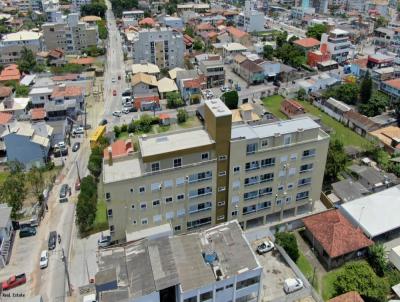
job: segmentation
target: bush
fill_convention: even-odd
[[[186,110],[182,109],[179,109],[177,115],[177,119],[178,123],[182,123],[186,122],[187,118],[188,118],[188,114],[187,114]]]
[[[368,261],[371,266],[376,274],[381,277],[383,276],[385,271],[388,266],[388,261],[386,257],[386,253],[385,248],[382,244],[375,244],[371,246],[370,245],[368,252]]]
[[[137,126],[135,122],[136,121],[131,121],[131,122],[128,126],[128,133],[135,133],[137,130]]]
[[[127,124],[123,124],[122,126],[121,124],[120,131],[123,132],[127,132],[128,126]]]
[[[121,128],[119,126],[115,125],[113,129],[114,133],[116,137],[120,137],[119,136],[121,132]]]
[[[276,241],[276,243],[284,248],[287,253],[294,262],[298,261],[299,256],[299,252],[297,242],[295,237],[294,234],[286,232],[280,232],[282,233],[278,233],[275,235]]]
[[[79,232],[82,233],[88,230],[92,226],[96,216],[97,196],[97,184],[95,179],[91,176],[86,176],[81,181],[81,187],[80,192],[78,196],[78,201],[76,211],[76,222],[78,226]]]

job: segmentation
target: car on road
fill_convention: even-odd
[[[269,241],[265,241],[259,245],[258,245],[257,249],[257,253],[261,255],[262,254],[266,253],[273,250],[274,249],[274,245],[272,241],[268,240]]]
[[[105,119],[102,119],[99,124],[101,126],[103,126],[107,124],[109,122]]]
[[[112,81],[113,84],[114,82],[115,84],[116,80],[113,76]]]
[[[30,227],[26,226],[26,227],[21,228],[19,233],[19,237],[21,238],[28,237],[36,235],[36,229],[34,227]]]
[[[125,107],[122,109],[122,113],[127,114],[130,112],[130,108]]]
[[[57,146],[57,147],[61,149],[65,149],[66,147],[65,143],[66,142],[62,141],[58,143]]]
[[[110,245],[111,243],[111,236],[101,236],[98,240],[98,246],[101,247],[106,247]]]
[[[75,142],[72,148],[72,151],[75,152],[79,150],[80,146],[80,142]]]
[[[40,261],[40,268],[42,269],[47,267],[48,266],[49,256],[48,252],[49,251],[45,250],[41,252]]]
[[[48,245],[48,249],[50,250],[54,250],[56,246],[57,238],[57,232],[55,231],[51,231],[49,234]]]
[[[289,278],[284,281],[284,286],[283,288],[286,294],[292,293],[299,290],[303,288],[304,285],[303,284],[302,280],[298,278]]]
[[[80,186],[81,186],[79,178],[78,178],[75,183],[75,191],[79,191],[80,190]]]
[[[62,199],[60,198],[65,198],[67,195],[69,187],[68,184],[63,184],[60,189],[59,198]]]
[[[83,134],[84,132],[84,128],[82,127],[76,127],[78,128],[74,128],[72,132],[74,134]]]
[[[112,94],[113,92],[113,96],[116,96],[117,95],[116,90],[113,90]]]
[[[118,80],[121,80],[121,75],[118,75]]]
[[[131,89],[127,88],[129,89],[125,89],[122,93],[121,95],[124,97],[131,97]]]
[[[2,282],[2,290],[9,290],[16,287],[26,283],[26,274],[24,273],[21,274],[12,276],[5,281]]]
[[[116,117],[121,117],[122,113],[121,111],[115,111],[111,114]]]

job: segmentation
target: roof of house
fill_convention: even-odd
[[[345,179],[338,182],[332,184],[332,187],[335,194],[338,197],[344,202],[348,202],[364,196],[369,193],[368,189],[367,189],[360,183],[351,179]]]
[[[79,78],[79,74],[66,74],[62,75],[54,76],[51,78],[53,81],[73,81],[78,79]]]
[[[207,35],[208,38],[214,38],[218,36],[218,33],[214,31],[210,32],[208,32]]]
[[[364,302],[364,301],[358,292],[354,291],[351,291],[335,297],[327,301],[328,302]]]
[[[355,111],[351,110],[344,113],[343,112],[343,116],[350,120],[354,124],[359,127],[369,132],[374,130],[379,127],[379,125],[371,120],[367,117]]]
[[[139,72],[132,77],[131,82],[132,86],[134,86],[140,83],[144,83],[151,86],[158,86],[157,81],[155,76]]]
[[[85,16],[80,18],[80,21],[87,22],[91,22],[100,21],[102,20],[101,17],[91,15],[89,16]]]
[[[70,97],[75,97],[80,96],[83,94],[84,90],[81,86],[55,86],[51,96],[51,98]]]
[[[306,38],[295,40],[293,43],[299,46],[306,48],[310,48],[315,47],[320,45],[320,41],[317,40],[317,39],[310,37],[308,38]]]
[[[83,65],[90,65],[94,63],[95,61],[95,59],[91,57],[83,57],[79,58],[73,59],[69,62],[72,64]]]
[[[108,147],[107,147],[103,150],[103,154],[105,159],[109,159],[109,155],[110,151],[111,151],[113,159],[115,157],[119,157],[127,155],[133,152],[134,148],[131,140],[129,139],[127,140],[118,140],[113,143]]]
[[[12,119],[13,115],[10,113],[0,112],[0,125],[4,125],[9,123]]]
[[[42,35],[42,33],[38,33],[38,32],[22,30],[22,31],[7,34],[2,37],[2,40],[5,41],[19,41],[38,40]]]
[[[367,66],[368,61],[368,57],[363,57],[365,58],[361,58],[353,60],[352,64],[358,65],[361,68],[366,68]]]
[[[177,72],[180,71],[184,71],[185,69],[179,67],[175,67],[177,68],[174,68],[170,70],[168,71],[170,72],[168,72],[171,79],[174,80],[175,80],[177,76]]]
[[[294,107],[298,110],[304,110],[304,108],[300,103],[295,100],[291,99],[287,99],[282,102],[282,105],[286,103]]]
[[[44,108],[32,108],[30,112],[31,116],[31,120],[43,120],[46,116],[46,112]]]
[[[160,121],[161,120],[169,119],[172,117],[167,113],[163,113],[159,114]]]
[[[12,88],[7,86],[0,86],[0,98],[4,98],[10,96],[12,93]]]
[[[0,76],[0,81],[18,80],[19,81],[21,77],[21,74],[18,68],[18,65],[14,64],[12,64],[7,66],[1,71]]]
[[[176,84],[172,79],[165,77],[158,81],[158,89],[160,93],[162,93],[176,91],[178,90],[178,88]]]
[[[196,30],[199,31],[204,31],[208,30],[211,31],[215,29],[214,26],[213,26],[209,23],[200,23],[200,24],[196,26]]]
[[[264,69],[257,64],[252,61],[248,59],[246,59],[246,60],[241,63],[240,62],[240,67],[247,70],[251,72],[264,72]]]
[[[156,23],[155,20],[149,17],[148,17],[146,18],[145,18],[139,21],[139,25],[144,25],[153,26],[151,27],[155,26]]]
[[[184,80],[183,82],[183,86],[186,88],[201,88],[202,82],[200,79],[187,79],[189,80]]]
[[[388,146],[391,146],[393,141],[397,141],[396,142],[395,148],[398,149],[400,148],[400,143],[397,143],[398,140],[400,140],[400,128],[396,126],[389,126],[387,127],[381,128],[377,130],[370,132],[370,134],[376,137],[383,143]]]
[[[144,63],[142,64],[132,64],[131,68],[132,72],[132,74],[136,74],[140,72],[142,73],[155,74],[161,73],[160,72],[160,70],[158,66],[154,64],[148,63]]]
[[[58,59],[63,57],[64,55],[64,51],[62,49],[58,48],[52,50],[50,50],[48,54],[49,57],[50,55],[50,57]]]
[[[186,46],[191,46],[193,44],[194,40],[193,38],[186,34],[183,35],[183,40]]]
[[[385,81],[383,82],[388,85],[397,89],[400,89],[400,78],[396,78],[398,79],[394,79]]]
[[[229,27],[226,28],[226,29],[229,33],[231,35],[236,38],[240,38],[239,39],[249,35],[248,33],[231,26]]]
[[[28,97],[24,97],[22,98],[14,98],[11,103],[6,105],[5,106],[5,102],[0,103],[0,111],[5,112],[13,112],[19,110],[25,110],[28,105],[30,98]],[[9,105],[10,105],[12,106],[10,107]]]
[[[327,254],[332,258],[335,258],[361,249],[369,246],[374,243],[366,237],[361,230],[353,226],[339,211],[335,209],[312,215],[302,219],[307,229],[322,246]]]
[[[235,43],[235,42],[233,43],[227,43],[222,46],[226,51],[246,51],[247,49],[248,48],[239,43]]]
[[[241,54],[237,54],[234,58],[234,62],[238,63],[239,64],[240,64],[246,60],[247,60],[246,56],[245,56]]]

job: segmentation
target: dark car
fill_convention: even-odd
[[[121,95],[124,96],[131,96],[131,89],[125,89],[127,90],[123,91]]]
[[[72,151],[75,152],[79,150],[80,146],[80,142],[76,142],[76,144],[75,142],[72,148]]]
[[[25,227],[20,229],[19,237],[21,238],[28,237],[36,235],[36,229],[33,227]]]
[[[64,198],[67,196],[68,190],[68,184],[63,184],[61,187],[59,197],[61,198],[59,199]]]
[[[109,122],[105,119],[102,119],[99,124],[101,126],[103,126],[107,124]]]
[[[49,235],[48,245],[48,249],[51,250],[55,249],[57,240],[57,232],[55,231],[51,231]]]

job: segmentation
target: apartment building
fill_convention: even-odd
[[[43,34],[45,47],[49,50],[60,48],[67,54],[79,54],[86,48],[90,46],[96,46],[98,41],[98,30],[97,25],[90,25],[85,22],[79,21],[79,14],[73,13],[67,16],[66,20],[60,23],[46,23],[42,25]]]
[[[21,57],[21,51],[25,48],[32,50],[34,54],[38,52],[42,49],[42,34],[37,32],[29,31],[19,31],[19,32],[7,34],[3,35],[0,41],[0,64],[5,64],[16,63]]]
[[[351,45],[349,38],[349,33],[346,31],[339,29],[335,29],[331,31],[330,32],[328,38],[328,49],[331,54],[331,59],[337,61],[338,63],[342,63],[346,61],[349,54],[350,53]]]
[[[207,84],[207,88],[218,87],[225,84],[225,73],[224,64],[221,58],[219,56],[218,59],[209,59],[203,60],[199,62],[199,67],[200,71],[204,74],[205,80]]]
[[[249,301],[256,302],[261,300],[262,280],[262,268],[256,258],[237,221],[235,220],[203,231],[185,235],[168,237],[164,236],[154,239],[143,239],[128,243],[123,246],[115,247],[100,251],[98,256],[99,270],[95,277],[96,294],[99,298],[98,302],[113,301],[123,301],[140,302],[148,301],[155,302],[193,302],[198,301],[209,302]],[[140,278],[131,278],[127,276],[140,276]]]
[[[237,15],[237,24],[238,26],[243,28],[243,30],[249,33],[263,31],[266,29],[264,28],[265,22],[265,16],[263,12],[259,11],[256,9],[251,1],[246,1],[245,4],[245,8],[243,12]]]
[[[136,10],[132,11],[124,11],[122,14],[122,20],[124,27],[125,28],[131,26],[136,26],[140,20],[144,18],[144,11],[142,10]]]
[[[145,29],[140,30],[134,40],[133,51],[133,61],[139,63],[144,63],[146,62],[155,64],[161,68],[167,68],[171,69],[177,67],[182,67],[184,62],[184,52],[185,48],[182,34],[172,29],[164,27],[155,27],[157,28]]]
[[[312,207],[314,201],[319,199],[329,140],[329,136],[321,130],[320,126],[307,117],[282,122],[251,126],[247,124],[232,126],[232,113],[220,99],[214,99],[205,101],[204,112],[204,128],[195,128],[175,132],[139,137],[138,148],[132,155],[116,158],[112,158],[112,150],[104,161],[103,170],[104,191],[112,240],[124,241],[127,233],[136,231],[166,223],[170,223],[175,233],[184,233],[201,227],[213,225],[237,218],[244,228],[297,214],[299,210]]]

